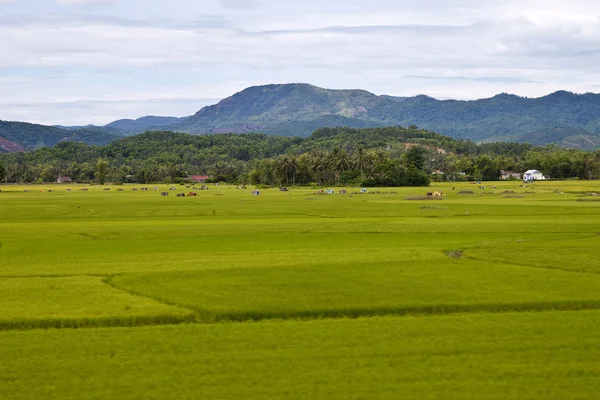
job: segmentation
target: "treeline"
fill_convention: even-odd
[[[53,147],[26,153],[13,153],[0,155],[0,179],[5,182],[55,182],[59,176],[68,176],[79,182],[119,183],[182,182],[190,175],[207,174],[215,181],[272,185],[291,185],[296,184],[390,186],[427,185],[430,179],[443,180],[499,180],[500,170],[524,171],[528,169],[538,169],[548,176],[558,179],[595,179],[600,177],[600,152],[587,152],[562,149],[554,146],[536,147],[521,143],[494,143],[478,144],[465,140],[457,140],[412,126],[364,129],[340,128],[320,128],[307,139],[259,134],[230,134],[196,135],[168,132],[150,132],[116,141],[106,146],[90,146],[82,143],[62,142]]]

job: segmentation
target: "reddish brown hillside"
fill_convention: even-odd
[[[25,148],[19,144],[8,140],[4,138],[0,137],[0,151],[9,152],[24,152]]]

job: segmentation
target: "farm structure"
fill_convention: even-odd
[[[66,176],[59,176],[57,180],[57,183],[61,184],[64,183],[72,183],[72,179],[70,177]]]
[[[196,183],[206,183],[209,178],[209,176],[205,175],[193,175],[188,177],[188,179],[189,179]]]
[[[500,175],[501,180],[520,179],[521,179],[522,175],[521,173],[510,171],[501,170],[501,177]]]
[[[545,177],[540,171],[536,170],[527,170],[523,175],[523,180],[528,182],[533,181],[543,180],[547,179]]]

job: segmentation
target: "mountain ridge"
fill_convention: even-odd
[[[51,127],[44,133],[40,127],[23,126],[23,131],[31,133],[22,141],[14,131],[7,135],[0,125],[0,137],[32,150],[44,145],[53,145],[62,140],[82,141],[94,144],[117,138],[155,130],[168,130],[192,134],[260,132],[270,134],[307,137],[318,128],[344,126],[352,128],[374,128],[388,126],[416,126],[460,139],[467,139],[477,142],[506,141],[532,141],[537,145],[553,144],[590,150],[600,147],[600,94],[590,93],[579,94],[562,90],[540,97],[532,98],[505,93],[478,100],[439,100],[423,94],[411,97],[397,97],[386,95],[377,95],[362,89],[327,90],[304,82],[249,87],[212,105],[204,107],[188,118],[147,116],[136,119],[121,119],[102,126]],[[564,131],[573,131],[571,135],[557,139],[557,126]],[[38,131],[40,138],[34,140],[30,137],[32,131]]]

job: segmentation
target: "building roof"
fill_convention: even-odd
[[[525,172],[526,176],[528,174],[541,174],[541,172],[537,170],[529,170]]]
[[[205,180],[209,179],[209,176],[205,175],[194,175],[190,176],[190,179],[197,180]]]

